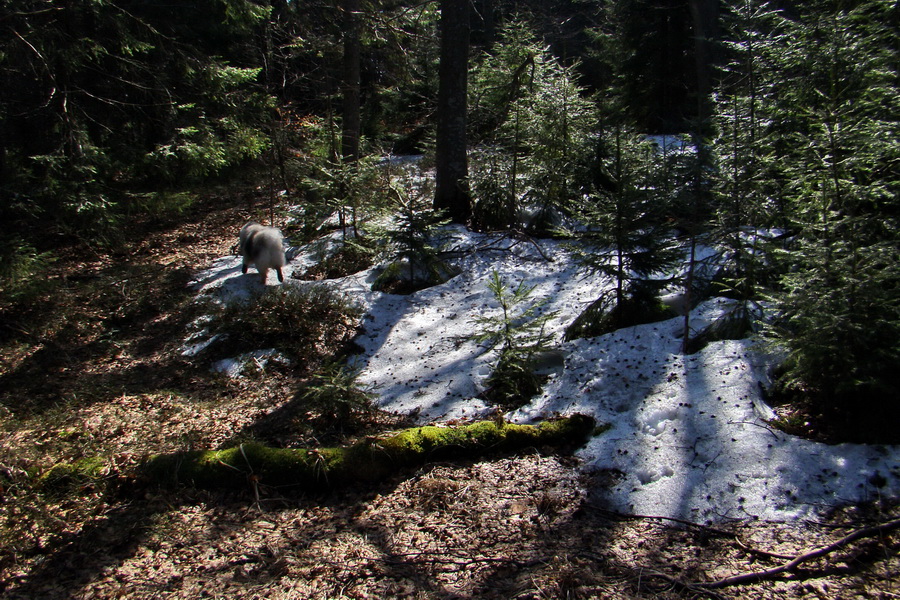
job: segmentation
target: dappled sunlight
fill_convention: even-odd
[[[597,337],[563,342],[564,329],[612,284],[607,277],[585,274],[556,240],[521,240],[510,236],[477,234],[455,226],[442,231],[459,274],[444,283],[403,297],[370,290],[378,267],[323,283],[288,280],[288,285],[330,285],[365,311],[351,364],[360,370],[359,383],[376,393],[375,406],[395,414],[411,416],[419,423],[475,419],[497,411],[481,398],[497,360],[497,350],[472,341],[480,326],[475,317],[499,314],[500,308],[488,285],[494,270],[510,289],[521,283],[534,289],[525,302],[543,302],[539,314],[553,313],[544,330],[558,363],[538,397],[506,416],[513,421],[536,422],[560,414],[586,413],[610,428],[593,438],[579,453],[588,472],[606,474],[609,485],[593,492],[614,509],[707,522],[747,518],[781,520],[810,516],[843,503],[900,495],[899,449],[891,447],[833,447],[798,439],[773,429],[767,422],[773,415],[761,395],[775,361],[748,340],[714,342],[696,354],[682,355],[683,318],[630,327]],[[220,260],[219,273],[207,272],[199,277],[233,298],[255,282],[236,276],[237,258]],[[720,298],[707,301],[691,312],[691,330],[699,331],[731,308],[732,301]],[[297,248],[289,268],[298,269],[320,251]]]
[[[198,273],[189,285],[199,293],[208,293],[214,290],[226,300],[231,299],[235,291],[246,287],[237,281],[231,281],[241,275],[241,258],[236,256],[227,256],[216,259],[210,267]]]
[[[506,285],[515,286],[521,282],[536,286],[531,298],[548,300],[542,311],[560,311],[561,315],[549,323],[547,334],[560,337],[570,315],[594,299],[598,287],[581,280],[572,264],[565,264],[566,276],[561,278],[557,269],[548,269],[549,262],[531,245],[515,245],[514,240],[506,240],[501,255],[488,257],[475,253],[465,259],[463,272],[445,284],[422,290],[407,297],[382,296],[372,302],[364,322],[364,333],[355,340],[364,351],[352,360],[362,368],[361,381],[373,387],[379,396],[379,405],[384,409],[404,412],[417,411],[421,420],[439,419],[444,420],[477,416],[492,408],[476,397],[484,391],[484,384],[497,359],[496,352],[470,340],[479,330],[474,317],[500,310],[487,285],[492,270],[501,271]],[[457,247],[464,241],[470,251],[490,237],[471,234],[471,240],[458,240]],[[542,250],[562,257],[560,247],[553,246]],[[398,312],[400,302],[406,302],[405,308]]]

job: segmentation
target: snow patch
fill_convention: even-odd
[[[380,407],[397,413],[416,414],[420,423],[479,418],[494,410],[480,398],[498,354],[471,340],[479,328],[474,317],[500,311],[487,286],[494,269],[512,287],[522,281],[535,287],[532,298],[547,300],[541,310],[557,312],[545,327],[557,354],[548,371],[551,376],[541,393],[525,406],[506,415],[511,421],[531,422],[562,414],[585,413],[610,426],[578,452],[587,473],[622,473],[613,484],[600,476],[592,493],[611,509],[710,522],[732,519],[787,520],[810,517],[837,505],[881,498],[900,498],[900,446],[829,445],[803,440],[773,429],[766,421],[774,416],[761,394],[777,358],[763,353],[750,339],[714,342],[695,355],[681,355],[683,318],[632,327],[599,337],[563,342],[564,328],[613,284],[607,277],[583,272],[557,241],[515,239],[508,236],[477,234],[455,225],[441,232],[447,248],[453,248],[460,274],[444,284],[404,297],[371,291],[374,269],[327,283],[364,307],[363,331],[355,340],[362,351],[352,360],[361,370],[360,382],[375,389]],[[257,278],[241,276],[239,257],[223,257],[195,278],[194,289],[224,301],[248,297],[262,289]],[[734,306],[728,299],[711,299],[690,311],[690,327],[697,332]],[[302,273],[320,250],[299,247],[285,269],[286,285],[316,285],[292,279],[291,273]],[[222,372],[234,373],[247,357],[221,363]],[[263,367],[269,354],[252,355]],[[714,257],[714,251],[701,248],[700,257]]]
[[[289,359],[274,348],[257,350],[239,355],[238,357],[225,359],[214,362],[211,367],[211,371],[223,374],[231,378],[236,378],[244,376],[251,373],[258,373],[264,371],[266,366],[270,363],[286,365],[290,363]]]

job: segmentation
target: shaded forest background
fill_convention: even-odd
[[[586,265],[616,277],[615,296],[600,307],[617,322],[654,293],[652,275],[686,254],[691,260],[683,282],[687,296],[700,295],[693,258],[698,244],[717,246],[725,259],[716,280],[716,292],[741,300],[730,325],[760,330],[786,354],[782,388],[810,397],[832,410],[872,413],[883,424],[886,410],[897,410],[900,325],[900,271],[898,265],[897,5],[887,0],[840,1],[658,0],[519,2],[472,0],[468,8],[467,186],[472,204],[464,219],[476,229],[528,228],[535,233],[559,235],[563,217],[587,224],[586,230],[566,232],[595,250],[584,255]],[[301,209],[297,236],[313,230],[336,209],[354,223],[379,210],[396,210],[391,190],[374,191],[373,165],[386,154],[435,154],[442,70],[441,20],[453,3],[347,0],[332,2],[200,0],[161,3],[138,0],[0,0],[0,242],[3,336],[20,337],[30,301],[48,291],[40,274],[69,247],[114,254],[135,228],[176,221],[208,186],[254,183],[271,198]],[[679,134],[692,153],[670,152],[645,134]]]

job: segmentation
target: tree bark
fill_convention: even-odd
[[[344,160],[349,163],[355,162],[359,158],[361,121],[360,110],[360,59],[361,51],[360,28],[360,0],[343,0],[344,21],[342,101],[342,139],[341,150]]]
[[[436,151],[436,186],[434,206],[438,210],[445,210],[452,221],[461,224],[469,224],[472,212],[472,203],[468,185],[467,141],[466,135],[468,58],[470,35],[469,0],[440,0],[441,34]]]
[[[711,115],[712,73],[714,58],[713,42],[718,37],[718,6],[716,0],[689,0],[690,11],[693,23],[697,85],[698,120],[705,124]]]

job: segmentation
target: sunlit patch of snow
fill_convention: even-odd
[[[258,373],[264,371],[266,366],[271,362],[281,364],[289,364],[289,359],[275,349],[271,348],[267,349],[257,350],[247,353],[242,354],[237,357],[224,359],[214,362],[211,368],[212,371],[220,373],[232,378],[236,378],[251,373]]]
[[[534,285],[533,299],[546,299],[542,311],[556,311],[547,328],[559,357],[542,392],[525,406],[507,415],[513,421],[530,422],[561,414],[585,413],[611,426],[579,451],[586,472],[622,472],[615,484],[598,484],[591,494],[615,510],[707,521],[755,518],[774,520],[798,519],[847,502],[900,497],[900,446],[829,445],[803,440],[773,429],[767,422],[773,415],[760,390],[768,383],[774,360],[749,340],[716,341],[694,355],[682,355],[683,317],[629,328],[598,337],[564,342],[563,329],[612,284],[607,278],[582,272],[558,242],[476,234],[458,226],[443,230],[444,244],[462,272],[445,283],[405,297],[371,291],[375,268],[327,283],[364,307],[363,331],[356,340],[362,352],[352,359],[361,370],[361,382],[378,392],[378,405],[387,410],[417,415],[421,423],[483,416],[494,409],[478,398],[497,359],[496,351],[471,341],[478,328],[474,317],[500,313],[487,284],[494,269],[509,286]],[[263,288],[253,272],[242,277],[238,257],[224,257],[195,278],[198,292],[230,299],[250,296]],[[696,332],[733,307],[728,299],[711,299],[690,311],[691,328]],[[285,269],[286,285],[313,285],[289,277],[306,270],[318,250],[300,247]],[[712,256],[711,250],[701,248],[702,256]]]
[[[659,153],[663,154],[682,153],[693,153],[694,148],[687,134],[648,134],[643,137],[652,143]]]

